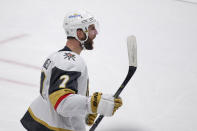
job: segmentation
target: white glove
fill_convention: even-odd
[[[121,98],[114,98],[112,94],[104,94],[96,92],[96,93],[93,94],[92,97],[89,98],[88,104],[88,108],[91,114],[92,113],[96,113],[106,116],[112,116],[117,109],[121,106],[122,106],[122,102]]]

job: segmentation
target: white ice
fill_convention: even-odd
[[[128,67],[128,62],[126,44],[126,38],[129,34],[137,36],[138,50],[138,68],[135,74],[121,95],[124,102],[123,106],[112,118],[105,118],[98,127],[97,131],[197,131],[197,68],[197,4],[193,3],[182,2],[175,0],[71,0],[73,1],[59,0],[1,0],[0,3],[0,131],[25,131],[19,121],[27,109],[29,105],[39,93],[40,68],[43,64],[45,58],[53,52],[59,50],[65,45],[66,37],[62,25],[63,18],[65,13],[72,10],[85,9],[93,13],[98,17],[100,25],[100,31],[95,41],[95,51],[85,51],[81,54],[87,63],[89,71],[90,81],[90,92],[100,91],[107,93],[113,93],[118,89],[127,73]]]

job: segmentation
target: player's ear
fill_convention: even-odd
[[[86,35],[85,34],[82,29],[77,29],[77,37],[81,40],[85,40]]]

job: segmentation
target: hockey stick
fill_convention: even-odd
[[[127,38],[127,44],[128,52],[129,64],[129,68],[128,73],[125,79],[122,84],[116,92],[114,96],[115,98],[119,97],[120,94],[123,90],[135,72],[137,68],[137,45],[135,36],[130,36],[128,37]],[[89,131],[94,131],[98,125],[104,117],[104,115],[99,115],[99,116],[96,120],[92,127],[91,127]]]

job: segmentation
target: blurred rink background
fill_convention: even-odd
[[[190,2],[178,0],[76,0],[60,0],[56,1],[52,0],[0,0],[0,104],[0,131],[25,131],[19,121],[27,109],[30,104],[39,94],[40,70],[47,56],[64,47],[66,40],[66,36],[62,27],[63,18],[66,13],[72,10],[85,9],[96,15],[100,24],[100,29],[99,34],[95,40],[94,51],[84,51],[81,55],[87,63],[89,71],[90,83],[90,93],[97,91],[108,93],[115,93],[127,74],[128,67],[128,63],[126,41],[126,36],[133,35],[137,36],[138,50],[138,69],[134,76],[121,95],[124,102],[123,106],[112,118],[104,118],[96,130],[99,131],[197,131],[197,68],[197,5],[196,0],[190,0]]]

